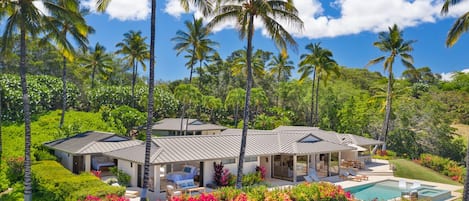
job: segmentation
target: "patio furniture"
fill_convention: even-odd
[[[340,179],[345,180],[350,180],[354,181],[361,182],[361,178],[356,176],[350,175],[351,174],[347,171],[342,171],[340,175],[339,176]]]
[[[360,178],[362,180],[368,180],[368,176],[359,174],[353,169],[349,169],[348,171],[350,175]]]
[[[421,187],[421,186],[420,182],[416,181],[415,181],[410,188],[411,190],[416,189]]]
[[[178,189],[180,189],[185,190],[198,187],[195,183],[193,179],[185,179],[187,180],[183,180],[177,181],[175,182],[177,190]]]
[[[308,176],[303,176],[306,182],[312,183],[313,181],[313,180],[310,176],[306,175]]]
[[[180,196],[182,195],[182,191],[177,189],[172,185],[167,185],[166,187],[166,191],[167,199],[170,200],[174,197]]]
[[[313,168],[309,168],[308,176],[314,181],[317,182],[321,181],[320,180],[317,175],[316,170]]]
[[[186,190],[190,197],[191,195],[192,197],[192,193],[196,192],[200,194],[203,193],[207,192],[206,191],[205,187],[194,187],[196,188],[192,188],[186,189]]]
[[[178,171],[169,173],[166,175],[166,179],[169,181],[175,182],[180,180],[193,179],[197,173],[197,168],[193,166],[187,165],[185,165],[182,171]]]

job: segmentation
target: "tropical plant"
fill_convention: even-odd
[[[143,71],[146,71],[146,66],[145,61],[149,59],[150,55],[149,54],[148,46],[145,42],[146,38],[141,36],[141,31],[132,31],[132,30],[124,34],[124,38],[122,42],[120,42],[115,46],[120,49],[115,53],[124,55],[124,59],[127,60],[128,64],[132,69],[132,78],[131,99],[132,97],[131,106],[135,108],[135,94],[134,96],[136,82],[138,75],[138,63],[142,66]]]
[[[461,35],[469,30],[469,12],[466,12],[461,16],[457,19],[449,31],[447,37],[446,42],[445,42],[448,47],[452,47],[459,39]],[[462,0],[445,0],[445,1],[441,10],[441,15],[446,15],[449,11],[449,7],[452,6],[459,4]]]
[[[23,108],[25,127],[25,156],[24,199],[26,201],[32,201],[31,161],[31,120],[30,105],[26,75],[27,71],[27,46],[26,39],[29,35],[34,36],[38,35],[43,29],[41,29],[42,25],[48,24],[43,15],[31,0],[21,0],[19,1],[2,1],[2,11],[1,15],[8,17],[4,31],[2,45],[2,53],[3,53],[12,46],[12,41],[14,41],[14,34],[18,31],[20,34],[19,38],[20,40],[20,64],[19,62],[22,93]],[[55,8],[57,8],[55,2],[49,1],[42,1],[45,8],[49,9],[52,13],[59,12],[65,12]]]
[[[254,18],[264,24],[266,29],[266,33],[273,38],[273,40],[281,49],[286,48],[287,44],[296,47],[297,44],[293,38],[288,32],[277,20],[281,20],[292,25],[296,28],[302,28],[303,23],[299,17],[297,16],[298,12],[293,4],[293,0],[282,1],[266,0],[256,0],[236,1],[233,0],[229,1],[225,1],[216,11],[212,20],[206,25],[210,30],[215,26],[226,21],[236,20],[237,28],[241,38],[247,38],[246,58],[247,80],[244,113],[242,136],[237,173],[236,187],[241,189],[242,185],[243,167],[245,153],[247,133],[249,120],[249,110],[252,82],[252,52],[253,48],[252,44],[252,40],[254,33]]]
[[[197,19],[193,16],[193,22],[185,21],[184,23],[187,29],[187,33],[179,29],[176,33],[176,37],[172,38],[171,40],[176,43],[174,48],[177,52],[177,56],[184,52],[188,53],[187,57],[189,60],[187,67],[190,69],[189,83],[193,82],[192,81],[192,75],[194,71],[194,66],[196,61],[198,61],[200,66],[202,66],[202,61],[206,58],[207,54],[214,51],[213,47],[219,44],[213,41],[208,38],[210,34],[209,30],[203,25],[203,19],[201,18]]]
[[[286,51],[280,51],[282,52],[277,55],[279,56],[273,56],[268,64],[270,72],[273,76],[274,74],[277,79],[277,83],[279,83],[283,81],[288,81],[291,75],[291,71],[295,68],[293,64],[293,61],[289,60],[289,56]]]
[[[387,96],[386,97],[386,112],[383,124],[382,133],[384,142],[382,148],[385,153],[386,148],[386,144],[387,136],[389,131],[392,109],[392,94],[394,78],[393,71],[393,65],[396,57],[400,57],[403,65],[407,68],[414,69],[413,62],[413,57],[409,54],[413,49],[412,45],[415,41],[414,40],[406,41],[404,40],[402,31],[400,31],[398,27],[395,23],[393,26],[388,28],[388,32],[380,32],[378,36],[379,40],[373,43],[373,45],[383,52],[390,52],[389,56],[382,56],[374,59],[370,61],[366,66],[374,65],[380,62],[384,61],[384,70],[388,72]]]
[[[180,102],[183,106],[182,107],[181,118],[180,133],[182,136],[183,128],[183,122],[186,110],[186,106],[190,107],[191,104],[195,104],[201,101],[202,97],[202,95],[199,90],[195,87],[189,84],[181,84],[175,89],[174,94],[175,96]],[[185,136],[187,133],[188,123],[189,117],[187,117],[186,120],[186,126],[184,134]]]
[[[63,81],[62,96],[62,113],[58,128],[62,128],[64,121],[65,113],[67,109],[67,87],[66,76],[67,60],[73,62],[76,54],[73,45],[68,38],[71,37],[78,45],[82,49],[86,47],[88,43],[87,37],[89,33],[93,33],[94,29],[86,24],[86,21],[82,14],[85,12],[80,12],[79,7],[79,2],[75,0],[71,1],[61,0],[57,2],[60,9],[66,12],[52,12],[53,15],[47,16],[50,26],[46,27],[47,33],[43,39],[48,40],[53,44],[55,44],[56,47],[63,56],[62,83]]]
[[[215,123],[214,115],[214,111],[218,109],[222,108],[222,103],[221,99],[213,96],[203,96],[202,101],[202,105],[209,110],[209,121],[213,123]]]
[[[244,99],[246,93],[244,89],[240,88],[236,88],[229,91],[225,101],[225,108],[232,107],[234,108],[234,115],[233,113],[234,119],[234,127],[236,127],[238,123],[238,118],[239,106],[240,108],[243,104],[245,100]]]
[[[329,77],[331,71],[335,72],[338,76],[339,72],[337,63],[331,58],[333,55],[331,51],[327,49],[322,48],[318,42],[314,44],[310,43],[305,48],[311,52],[310,54],[305,54],[301,55],[300,68],[299,66],[298,72],[302,74],[300,80],[304,80],[313,73],[312,86],[311,110],[310,117],[310,126],[315,126],[319,119],[318,115],[319,87],[320,80],[321,76],[324,76],[323,80],[326,83]]]
[[[112,57],[107,53],[106,52],[106,48],[98,43],[97,42],[94,48],[90,48],[90,54],[87,55],[81,58],[81,62],[82,62],[84,68],[92,70],[91,71],[91,88],[93,89],[95,86],[95,79],[96,73],[100,73],[104,78],[111,71],[112,67],[110,64],[112,61]]]

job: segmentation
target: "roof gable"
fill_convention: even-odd
[[[310,135],[306,136],[298,141],[300,143],[313,143],[318,142],[323,140],[311,134],[308,134]]]
[[[118,142],[127,141],[130,139],[120,136],[115,135],[101,140],[99,141],[101,142]]]

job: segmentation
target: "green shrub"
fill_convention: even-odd
[[[11,157],[6,160],[6,164],[7,166],[6,175],[8,179],[11,183],[15,183],[21,181],[23,181],[24,175],[24,158],[22,157]]]
[[[41,149],[34,152],[34,156],[38,162],[39,161],[49,160],[56,161],[57,159],[58,158],[54,155],[53,155],[46,150],[42,149]]]
[[[10,183],[7,177],[5,170],[7,168],[2,168],[0,171],[0,192],[2,192],[6,190],[9,186],[9,182]]]
[[[245,174],[242,178],[242,186],[250,186],[258,184],[262,182],[262,179],[260,173],[256,172],[252,173]]]
[[[94,176],[89,173],[83,173],[79,175],[75,175],[58,163],[54,161],[40,161],[32,165],[33,189],[33,196],[35,196],[35,200],[66,201],[75,201],[79,199],[83,200],[89,195],[101,197],[112,194],[122,196],[126,188],[110,186],[106,184]]]
[[[128,174],[121,170],[116,167],[112,167],[108,170],[110,170],[112,174],[113,174],[118,177],[117,178],[119,185],[124,186],[128,186],[130,185],[130,181],[131,177]]]
[[[246,194],[249,200],[254,201],[264,201],[265,199],[265,195],[268,190],[266,186],[255,186],[257,187],[252,187],[244,188],[243,191],[247,193]]]
[[[457,162],[449,159],[434,155],[428,154],[421,154],[420,156],[420,160],[416,161],[417,162],[421,165],[425,167],[427,167],[436,171],[449,177],[453,180],[462,183],[464,182],[466,172],[464,167],[460,166]]]

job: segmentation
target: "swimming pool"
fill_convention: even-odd
[[[343,189],[346,191],[349,191],[358,199],[367,201],[375,199],[380,200],[389,200],[401,196],[403,192],[408,192],[413,183],[406,182],[406,188],[399,188],[399,182],[395,180],[384,180],[382,181]],[[435,186],[423,185],[416,189],[418,192],[419,198],[425,198],[429,199],[433,201],[441,201],[446,199],[450,197],[451,195],[449,191],[436,189],[432,188]]]

